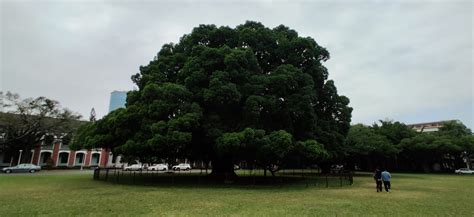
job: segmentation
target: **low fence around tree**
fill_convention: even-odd
[[[212,170],[201,170],[197,169],[186,171],[149,171],[145,170],[135,171],[126,171],[116,168],[98,168],[94,170],[93,179],[103,181],[120,184],[145,185],[179,185],[188,186],[211,185],[223,185],[228,186],[232,185],[241,186],[303,186],[307,187],[311,186],[326,187],[341,187],[353,184],[353,172],[349,171],[341,171],[337,173],[325,174],[321,174],[318,170],[308,169],[288,169],[277,171],[273,177],[267,170],[267,176],[264,176],[265,173],[263,169],[244,169],[235,171],[238,177],[234,179],[227,179],[223,182],[219,182],[209,176]]]

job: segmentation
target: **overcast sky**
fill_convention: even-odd
[[[110,94],[113,90],[132,90],[134,86],[130,79],[131,75],[137,73],[140,65],[146,65],[156,54],[164,43],[177,42],[182,35],[191,32],[192,28],[201,24],[212,24],[234,27],[248,20],[258,21],[271,28],[283,24],[297,31],[301,36],[314,38],[318,43],[329,50],[331,57],[325,64],[340,93],[349,97],[354,109],[352,123],[370,124],[380,119],[389,119],[410,123],[455,119],[459,119],[472,129],[474,125],[473,20],[473,6],[472,1],[374,1],[308,1],[295,3],[272,1],[250,2],[180,1],[11,1],[1,0],[1,25],[0,90],[19,93],[23,97],[45,96],[59,101],[64,106],[88,118],[90,110],[94,107],[99,118],[107,113]]]

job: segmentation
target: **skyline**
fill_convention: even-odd
[[[472,1],[438,2],[393,2],[385,4],[374,1],[299,2],[295,3],[276,2],[240,3],[231,1],[222,3],[212,2],[199,3],[187,1],[177,3],[167,2],[102,2],[78,1],[73,3],[41,1],[1,2],[1,57],[0,90],[18,93],[24,98],[43,96],[60,101],[61,105],[79,113],[87,120],[92,106],[96,110],[98,119],[107,114],[110,95],[113,90],[131,90],[135,87],[129,77],[138,72],[139,65],[146,65],[156,54],[164,43],[177,42],[182,35],[190,33],[193,27],[203,24],[234,27],[248,20],[258,21],[270,28],[283,24],[298,32],[300,36],[311,37],[330,52],[331,58],[323,64],[328,68],[329,78],[334,80],[340,94],[349,97],[353,108],[352,123],[371,124],[379,120],[390,119],[408,124],[444,120],[457,119],[473,130],[474,124],[474,78],[472,68]]]

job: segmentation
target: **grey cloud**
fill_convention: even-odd
[[[39,1],[1,1],[1,58],[0,89],[18,92],[23,96],[33,97],[42,95],[59,100],[65,106],[87,116],[91,107],[95,107],[99,117],[107,112],[109,94],[113,90],[128,90],[134,88],[129,76],[139,71],[137,67],[148,63],[164,43],[177,42],[182,35],[190,32],[193,27],[203,23],[229,26],[233,27],[248,20],[257,20],[270,27],[284,24],[298,31],[301,35],[315,38],[318,43],[330,51],[331,59],[325,63],[340,92],[349,97],[354,108],[353,122],[369,123],[387,117],[409,122],[417,121],[410,115],[422,112],[433,112],[433,118],[437,118],[434,111],[445,110],[448,117],[459,118],[472,128],[474,124],[472,53],[472,3],[468,1],[442,2],[419,1],[415,2],[404,1],[387,3],[374,1],[329,1],[285,3],[263,1],[255,3],[247,2],[202,2],[182,1],[178,2],[126,1],[95,2],[89,1],[61,2]],[[460,114],[458,107],[470,112]]]

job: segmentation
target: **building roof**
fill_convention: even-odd
[[[445,123],[454,121],[459,122],[461,121],[457,120],[441,120],[443,121],[425,122],[421,123],[407,124],[407,126],[419,132],[431,132],[438,131]]]
[[[429,125],[433,125],[433,124],[437,125],[441,125],[447,122],[449,122],[454,121],[459,122],[459,120],[442,120],[440,121],[428,122],[416,123],[410,124],[406,124],[406,126],[411,127],[422,125],[422,126]]]

